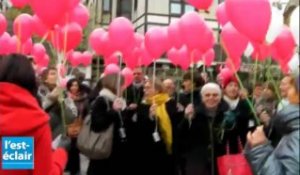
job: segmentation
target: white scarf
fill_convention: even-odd
[[[240,99],[238,98],[233,100],[228,97],[225,95],[224,95],[223,99],[226,101],[230,108],[230,110],[232,110],[236,109],[236,108],[238,104]]]
[[[99,96],[102,96],[113,102],[118,98],[120,98],[122,101],[123,106],[122,109],[124,110],[126,107],[126,101],[122,98],[116,96],[118,95],[116,95],[110,90],[106,88],[104,88],[99,92]]]

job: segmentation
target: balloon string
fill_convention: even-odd
[[[47,38],[50,32],[49,31],[45,33],[45,34],[39,43],[41,43],[45,42],[45,41]]]
[[[63,50],[64,48],[63,52],[66,53],[66,51],[67,47],[66,49],[67,45],[68,34],[67,33],[68,29],[68,25],[66,25],[64,29],[65,29],[64,34],[64,43],[62,44],[64,44],[63,48],[64,46]],[[67,22],[69,20],[69,16],[67,13],[66,16]]]
[[[281,99],[282,101],[281,95],[280,97],[279,89],[270,71],[271,63],[272,62],[271,59],[270,57],[270,64],[268,64],[267,71],[267,80],[269,83],[269,79],[273,85],[274,89],[275,89],[275,93],[278,99],[280,104],[283,105]]]
[[[100,79],[100,57],[98,57],[97,60],[97,72],[96,77],[97,75],[97,80]]]
[[[119,72],[118,77],[118,82],[117,86],[118,85],[117,90],[117,94],[120,98],[122,94],[121,93],[121,72]],[[122,67],[122,57],[123,56],[119,55],[119,64],[120,70]]]
[[[255,63],[254,73],[253,86],[253,91],[256,85],[257,77],[258,62],[258,54],[256,54]],[[254,101],[254,97],[252,100],[252,104]]]
[[[191,90],[191,104],[194,104],[194,58],[193,60],[194,55],[194,51],[192,51],[191,56],[191,60],[192,66],[190,74],[191,72],[191,79],[192,83]]]
[[[256,112],[254,108],[253,103],[252,104],[248,96],[246,96],[246,101],[250,107],[251,110],[254,116],[255,122],[256,120],[257,125],[260,125],[260,121],[258,117],[257,116]],[[228,57],[229,61],[229,62],[234,70],[235,77],[237,78],[239,84],[242,89],[245,89],[245,87],[244,87],[242,82],[239,76],[231,59],[229,58]],[[222,40],[221,41],[221,45],[223,46],[223,50],[224,49],[226,54],[229,55],[226,47]]]
[[[180,90],[179,92],[180,87],[179,89],[179,82],[177,78],[176,83],[176,90],[177,88],[176,93],[177,93],[176,97],[177,105],[179,102],[179,98]],[[178,66],[176,66],[175,73],[176,71],[175,75],[178,77],[181,77],[179,75]]]
[[[153,86],[153,90],[155,91],[155,87],[156,73],[156,62],[154,58],[153,67],[153,78],[152,76],[153,81],[152,86]],[[155,101],[153,97],[153,104],[155,104]]]

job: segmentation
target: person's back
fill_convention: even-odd
[[[19,55],[10,55],[1,59],[0,67],[0,143],[3,137],[32,137],[34,140],[34,170],[4,170],[2,165],[0,168],[0,175],[61,175],[65,166],[67,157],[66,150],[59,148],[53,152],[51,146],[51,134],[49,124],[49,116],[41,109],[37,100],[35,97],[36,95],[37,87],[33,68],[32,68],[30,63],[25,56]],[[0,153],[4,148],[0,147]],[[63,146],[61,143],[59,147]]]

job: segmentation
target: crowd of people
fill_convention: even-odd
[[[218,175],[218,157],[228,154],[236,154],[241,153],[241,146],[254,174],[264,175],[275,174],[282,175],[286,174],[295,175],[299,173],[299,75],[285,75],[282,79],[278,88],[269,82],[257,82],[251,92],[241,88],[235,76],[223,78],[216,82],[209,80],[198,73],[187,72],[182,78],[182,89],[178,88],[172,77],[166,79],[154,78],[146,78],[141,68],[133,69],[134,81],[129,87],[124,88],[124,78],[117,73],[101,76],[95,87],[89,87],[80,80],[75,78],[70,79],[65,88],[59,86],[57,68],[50,67],[37,76],[32,61],[23,55],[11,54],[0,59],[0,138],[4,136],[32,136],[35,140],[35,170],[12,171],[0,169],[0,174],[7,175],[59,175],[66,171],[73,175],[80,175],[80,151],[77,146],[77,138],[88,115],[91,119],[90,128],[93,132],[99,133],[109,129],[113,125],[112,145],[110,155],[106,158],[89,160],[87,175],[115,175],[120,174],[143,175]],[[53,142],[60,136],[59,143],[54,146]]]

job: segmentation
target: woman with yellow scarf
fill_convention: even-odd
[[[137,115],[138,116],[137,123],[137,127],[136,134],[137,138],[135,139],[138,143],[136,145],[136,149],[138,157],[137,168],[138,174],[148,175],[173,175],[175,171],[176,136],[175,138],[177,125],[183,116],[183,112],[182,114],[177,111],[176,102],[174,99],[170,98],[168,94],[164,90],[162,82],[157,79],[154,83],[151,81],[146,82],[144,86],[144,99],[141,105],[139,105]],[[147,160],[147,162],[151,162],[150,164],[146,164],[143,160]]]

